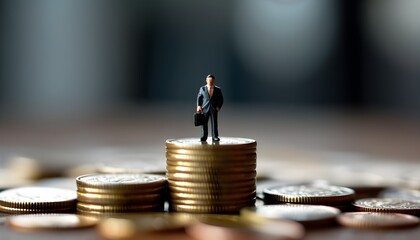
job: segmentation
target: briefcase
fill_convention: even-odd
[[[199,126],[204,125],[205,121],[205,117],[203,113],[197,112],[195,113],[194,114],[194,124],[195,126]]]

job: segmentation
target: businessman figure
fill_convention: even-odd
[[[215,77],[212,75],[207,75],[206,80],[207,84],[201,87],[200,87],[197,99],[197,112],[202,112],[204,115],[206,120],[202,127],[201,134],[201,141],[206,141],[208,134],[208,121],[210,117],[212,129],[212,137],[213,141],[220,141],[218,131],[218,125],[217,116],[223,104],[223,96],[220,88],[214,85]]]

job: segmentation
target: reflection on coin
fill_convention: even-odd
[[[44,187],[23,187],[21,188],[16,188],[7,190],[0,193],[0,206],[12,208],[36,209],[49,208],[67,208],[74,207],[76,200],[77,196],[75,191],[64,189]]]
[[[13,228],[17,230],[35,231],[50,230],[64,230],[82,228],[92,227],[96,225],[98,221],[94,218],[84,216],[80,216],[73,214],[40,214],[36,215],[18,215],[9,217],[7,221],[8,225]]]
[[[236,193],[237,194],[230,193],[232,194],[227,194],[221,195],[223,194],[204,194],[184,193],[176,193],[172,192],[170,193],[171,199],[172,200],[186,200],[184,199],[193,200],[210,201],[214,202],[214,200],[219,200],[221,201],[226,200],[235,201],[239,201],[243,199],[251,199],[255,197],[255,190],[254,192]]]
[[[214,180],[218,182],[231,182],[245,180],[255,179],[256,175],[256,171],[249,171],[251,172],[246,172],[227,174],[211,174],[189,173],[182,173],[176,172],[172,173],[168,172],[167,175],[168,179],[178,181],[184,181],[201,182],[205,182],[210,180]]]
[[[106,204],[141,204],[161,202],[163,198],[162,195],[158,193],[154,194],[141,194],[137,195],[131,194],[100,194],[88,193],[78,192],[78,200],[85,203],[100,204],[108,205]]]
[[[231,167],[227,168],[226,166],[222,167],[214,167],[208,168],[204,167],[198,168],[200,167],[192,167],[178,166],[174,166],[168,165],[167,168],[168,172],[184,172],[188,173],[191,172],[195,173],[212,174],[226,174],[226,173],[230,174],[255,171],[256,167],[256,164],[252,165],[239,167]]]
[[[157,211],[158,209],[162,210],[163,208],[162,204],[158,202],[159,203],[136,205],[108,205],[92,204],[80,202],[78,202],[77,205],[77,210],[87,211],[108,212],[138,212]]]
[[[245,207],[254,206],[255,202],[255,199],[251,200],[252,201],[241,203],[235,203],[230,205],[228,204],[218,205],[214,204],[204,205],[195,205],[185,204],[171,203],[170,207],[171,211],[179,212],[194,213],[238,213],[240,209],[244,208]]]
[[[42,207],[22,208],[17,208],[1,206],[0,204],[0,212],[12,214],[28,214],[47,213],[74,213],[75,211],[75,206],[68,207],[66,208],[46,207]]]
[[[254,166],[256,165],[256,159],[250,159],[240,160],[240,161],[235,158],[234,157],[232,161],[230,157],[229,160],[224,159],[223,161],[213,161],[212,159],[208,159],[204,161],[199,161],[193,156],[189,157],[194,160],[189,160],[175,159],[175,160],[168,158],[166,162],[168,166],[183,166],[187,167],[206,168],[217,168],[224,167],[228,168],[233,167],[247,167],[251,165]]]
[[[218,189],[223,188],[227,189],[244,187],[255,186],[255,179],[247,179],[235,182],[231,182],[228,184],[224,184],[222,185],[218,182],[192,182],[180,181],[170,180],[169,178],[168,183],[169,183],[169,187],[174,186],[180,187],[195,188],[201,188]]]
[[[202,240],[211,240],[215,239],[222,240],[241,240],[274,239],[302,239],[304,235],[304,228],[298,223],[287,220],[282,220],[266,222],[263,224],[249,224],[240,219],[234,219],[206,218],[197,223],[187,227],[187,233],[195,239]]]
[[[255,191],[255,185],[256,184],[245,187],[235,187],[237,188],[231,187],[225,187],[223,186],[211,188],[202,188],[184,187],[170,186],[169,188],[172,193],[193,193],[206,195],[210,194],[214,194],[218,193],[219,195],[223,195],[232,193],[233,194],[237,194],[241,193],[242,194],[247,193],[251,193]]]
[[[411,215],[395,213],[388,213],[366,212],[353,212],[349,213],[345,213],[341,215],[336,220],[341,224],[348,227],[360,228],[379,229],[390,229],[410,227],[414,227],[418,225],[420,221],[419,218]]]
[[[88,193],[99,194],[134,194],[132,193],[139,194],[162,193],[164,192],[166,187],[164,186],[158,186],[160,187],[146,188],[124,188],[120,189],[116,188],[110,189],[100,188],[80,187],[77,188],[78,192]]]
[[[221,149],[226,148],[230,149],[239,148],[239,149],[246,148],[256,148],[256,141],[252,139],[241,138],[227,137],[220,137],[220,141],[218,142],[205,141],[204,143],[197,138],[171,139],[167,140],[166,143],[167,148],[172,148],[195,149],[206,150],[209,149]]]
[[[353,205],[357,211],[372,212],[381,212],[398,213],[402,213],[420,216],[420,201],[414,201],[397,199],[385,198],[367,198],[365,199],[361,199],[354,202]]]
[[[240,211],[241,216],[252,222],[258,222],[262,220],[272,219],[270,220],[286,219],[296,221],[301,223],[307,226],[317,226],[330,224],[334,222],[336,216],[340,215],[340,210],[332,207],[317,205],[289,204],[281,204],[279,205],[268,205],[255,207],[251,207],[245,208]]]
[[[354,191],[349,188],[337,186],[323,185],[291,185],[287,186],[273,187],[263,190],[265,200],[269,200],[273,201],[295,203],[322,204],[330,204],[347,202],[352,200],[354,196]]]
[[[149,188],[154,186],[158,187],[164,185],[166,182],[166,178],[162,176],[158,175],[144,174],[90,174],[77,177],[76,180],[78,187],[99,188],[109,189],[118,188],[133,188],[137,187],[140,188],[145,187]]]

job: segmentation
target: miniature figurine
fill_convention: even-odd
[[[212,141],[220,141],[218,131],[218,125],[217,116],[223,104],[223,97],[222,92],[220,88],[214,85],[215,77],[212,75],[208,75],[206,78],[207,85],[200,87],[197,99],[197,112],[202,112],[205,117],[205,122],[202,126],[201,135],[201,141],[206,141],[208,134],[208,122],[209,118],[211,119],[212,133]]]

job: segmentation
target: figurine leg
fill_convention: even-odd
[[[205,118],[205,122],[202,126],[201,133],[201,139],[199,140],[203,141],[206,141],[208,136],[208,126],[209,114],[207,113],[204,114]]]
[[[218,113],[216,111],[212,111],[211,114],[211,119],[212,131],[212,135],[213,141],[220,141],[218,132],[218,124],[217,117]]]

